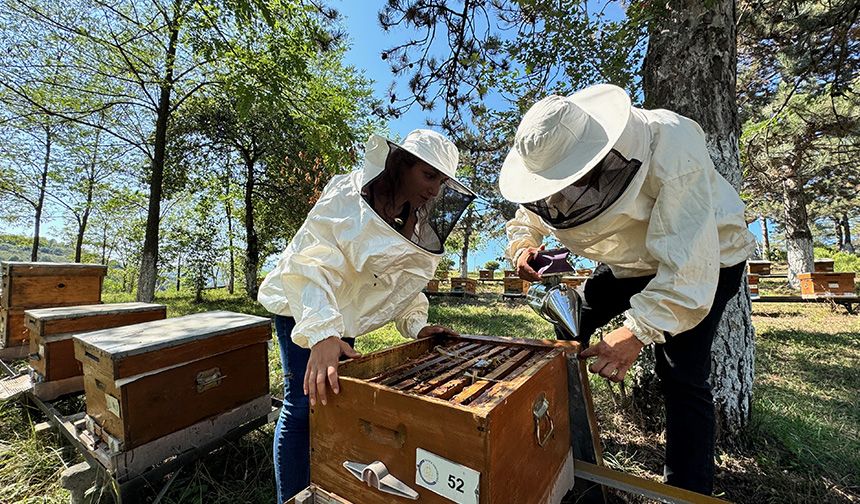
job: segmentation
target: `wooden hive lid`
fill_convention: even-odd
[[[270,326],[272,320],[262,317],[225,311],[212,311],[132,325],[84,333],[75,335],[75,340],[85,348],[95,349],[116,359],[121,359],[131,356],[175,347],[192,342],[211,338],[262,326]],[[270,333],[266,332],[266,339],[270,338]]]
[[[747,261],[747,262],[753,264],[771,264],[771,261],[767,260],[754,260],[752,259]]]
[[[106,275],[107,269],[106,265],[97,264],[73,263],[32,262],[2,261],[0,263],[4,276],[35,276],[58,275],[70,274],[77,275],[98,275],[102,276]]]
[[[161,309],[166,308],[165,305],[137,302],[131,302],[129,303],[98,304],[32,309],[26,310],[26,315],[40,321],[71,319],[83,317],[89,315],[98,315],[116,313],[128,313],[141,312]]]

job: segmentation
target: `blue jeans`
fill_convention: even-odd
[[[296,321],[291,317],[275,316],[275,324],[280,350],[280,354],[284,375],[284,401],[275,430],[273,453],[278,504],[282,504],[308,486],[310,481],[309,398],[304,394],[303,382],[311,350],[297,346],[290,337]],[[343,338],[352,346],[355,340]]]

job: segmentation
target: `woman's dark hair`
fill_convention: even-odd
[[[403,171],[413,167],[421,161],[417,156],[393,144],[389,143],[390,150],[386,160],[385,168],[381,174],[372,182],[372,198],[377,201],[387,201],[393,208],[395,199],[395,195],[400,189]]]

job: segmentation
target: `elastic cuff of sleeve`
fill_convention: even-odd
[[[665,343],[665,337],[663,332],[645,325],[637,321],[629,312],[625,312],[625,321],[623,326],[630,330],[639,341],[646,345],[653,343]]]
[[[314,345],[324,340],[332,337],[339,338],[339,335],[315,335],[313,336],[308,336],[307,341],[308,339],[308,347],[312,349]]]
[[[411,339],[417,339],[420,332],[428,323],[426,319],[413,319],[407,326],[410,334],[406,335],[405,336]]]
[[[520,256],[525,252],[528,247],[524,247],[519,249],[513,254],[513,255],[511,259],[512,261],[512,268],[516,269],[518,262]]]

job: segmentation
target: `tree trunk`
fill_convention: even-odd
[[[106,223],[103,227],[102,247],[101,260],[101,264],[103,265],[107,265],[106,258],[107,227]]]
[[[228,228],[227,233],[228,242],[229,264],[228,283],[227,287],[229,295],[234,293],[235,271],[235,259],[233,245],[232,209],[231,207],[230,192],[230,179],[231,175],[228,163],[228,171],[225,177],[225,206],[227,225]]]
[[[769,232],[767,226],[767,220],[766,216],[762,215],[760,217],[760,223],[762,231],[763,251],[763,260],[770,260],[770,251]]]
[[[735,88],[737,60],[736,25],[737,18],[736,5],[733,0],[718,0],[705,7],[703,3],[692,0],[670,0],[666,5],[667,12],[649,23],[649,43],[643,69],[643,82],[646,108],[667,108],[697,121],[704,130],[708,149],[716,168],[736,189],[740,189],[742,174],[739,159],[739,129]],[[728,304],[716,334],[712,352],[711,377],[719,440],[730,441],[749,422],[753,384],[754,332],[751,320],[751,307],[744,282],[737,294]]]
[[[855,249],[852,242],[850,223],[847,214],[843,214],[842,219],[843,238],[844,248],[845,251],[851,253],[855,253]]]
[[[36,262],[38,259],[38,252],[40,241],[40,227],[45,198],[48,172],[49,168],[52,140],[52,132],[49,126],[44,127],[46,136],[45,153],[43,167],[40,177],[39,194],[37,203],[34,208],[35,212],[34,219],[34,233],[31,254],[31,261]]]
[[[80,264],[82,257],[82,247],[84,239],[92,204],[93,196],[93,190],[94,180],[90,179],[88,182],[88,188],[86,204],[84,211],[79,223],[76,242],[75,255],[75,262]]]
[[[798,274],[806,272],[812,272],[814,263],[813,238],[809,227],[803,183],[793,166],[785,165],[783,169],[783,220],[785,228],[788,268],[788,281],[793,288],[798,289],[800,285]]]
[[[181,287],[181,253],[177,258],[176,281],[175,289],[178,293],[179,292]]]
[[[246,151],[242,153],[245,164],[246,172],[245,195],[244,193],[245,216],[244,222],[246,235],[245,272],[245,284],[246,292],[249,298],[256,301],[258,289],[257,280],[259,257],[259,247],[257,234],[254,225],[254,213],[253,196],[255,180],[255,175],[254,171],[255,159]]]
[[[86,203],[83,215],[79,221],[79,225],[76,242],[75,263],[81,263],[82,247],[90,213],[92,208],[94,188],[96,179],[98,157],[98,150],[101,130],[96,130],[95,143],[87,180],[87,194]]]
[[[843,230],[841,218],[838,216],[832,216],[831,218],[834,223],[834,230],[836,239],[836,243],[837,249],[841,251],[844,250]]]
[[[468,254],[471,240],[471,236],[473,231],[472,226],[472,209],[470,205],[463,219],[464,227],[462,248],[460,252],[460,275],[464,278],[468,277]]]
[[[170,103],[173,86],[175,57],[177,49],[179,25],[180,20],[174,7],[174,18],[170,30],[170,36],[166,56],[166,75],[160,90],[155,132],[154,154],[151,165],[150,184],[150,190],[144,243],[142,251],[137,294],[137,301],[144,302],[151,302],[154,298],[157,275],[158,248],[160,219],[160,206],[162,194],[166,144],[166,135],[170,113]]]

